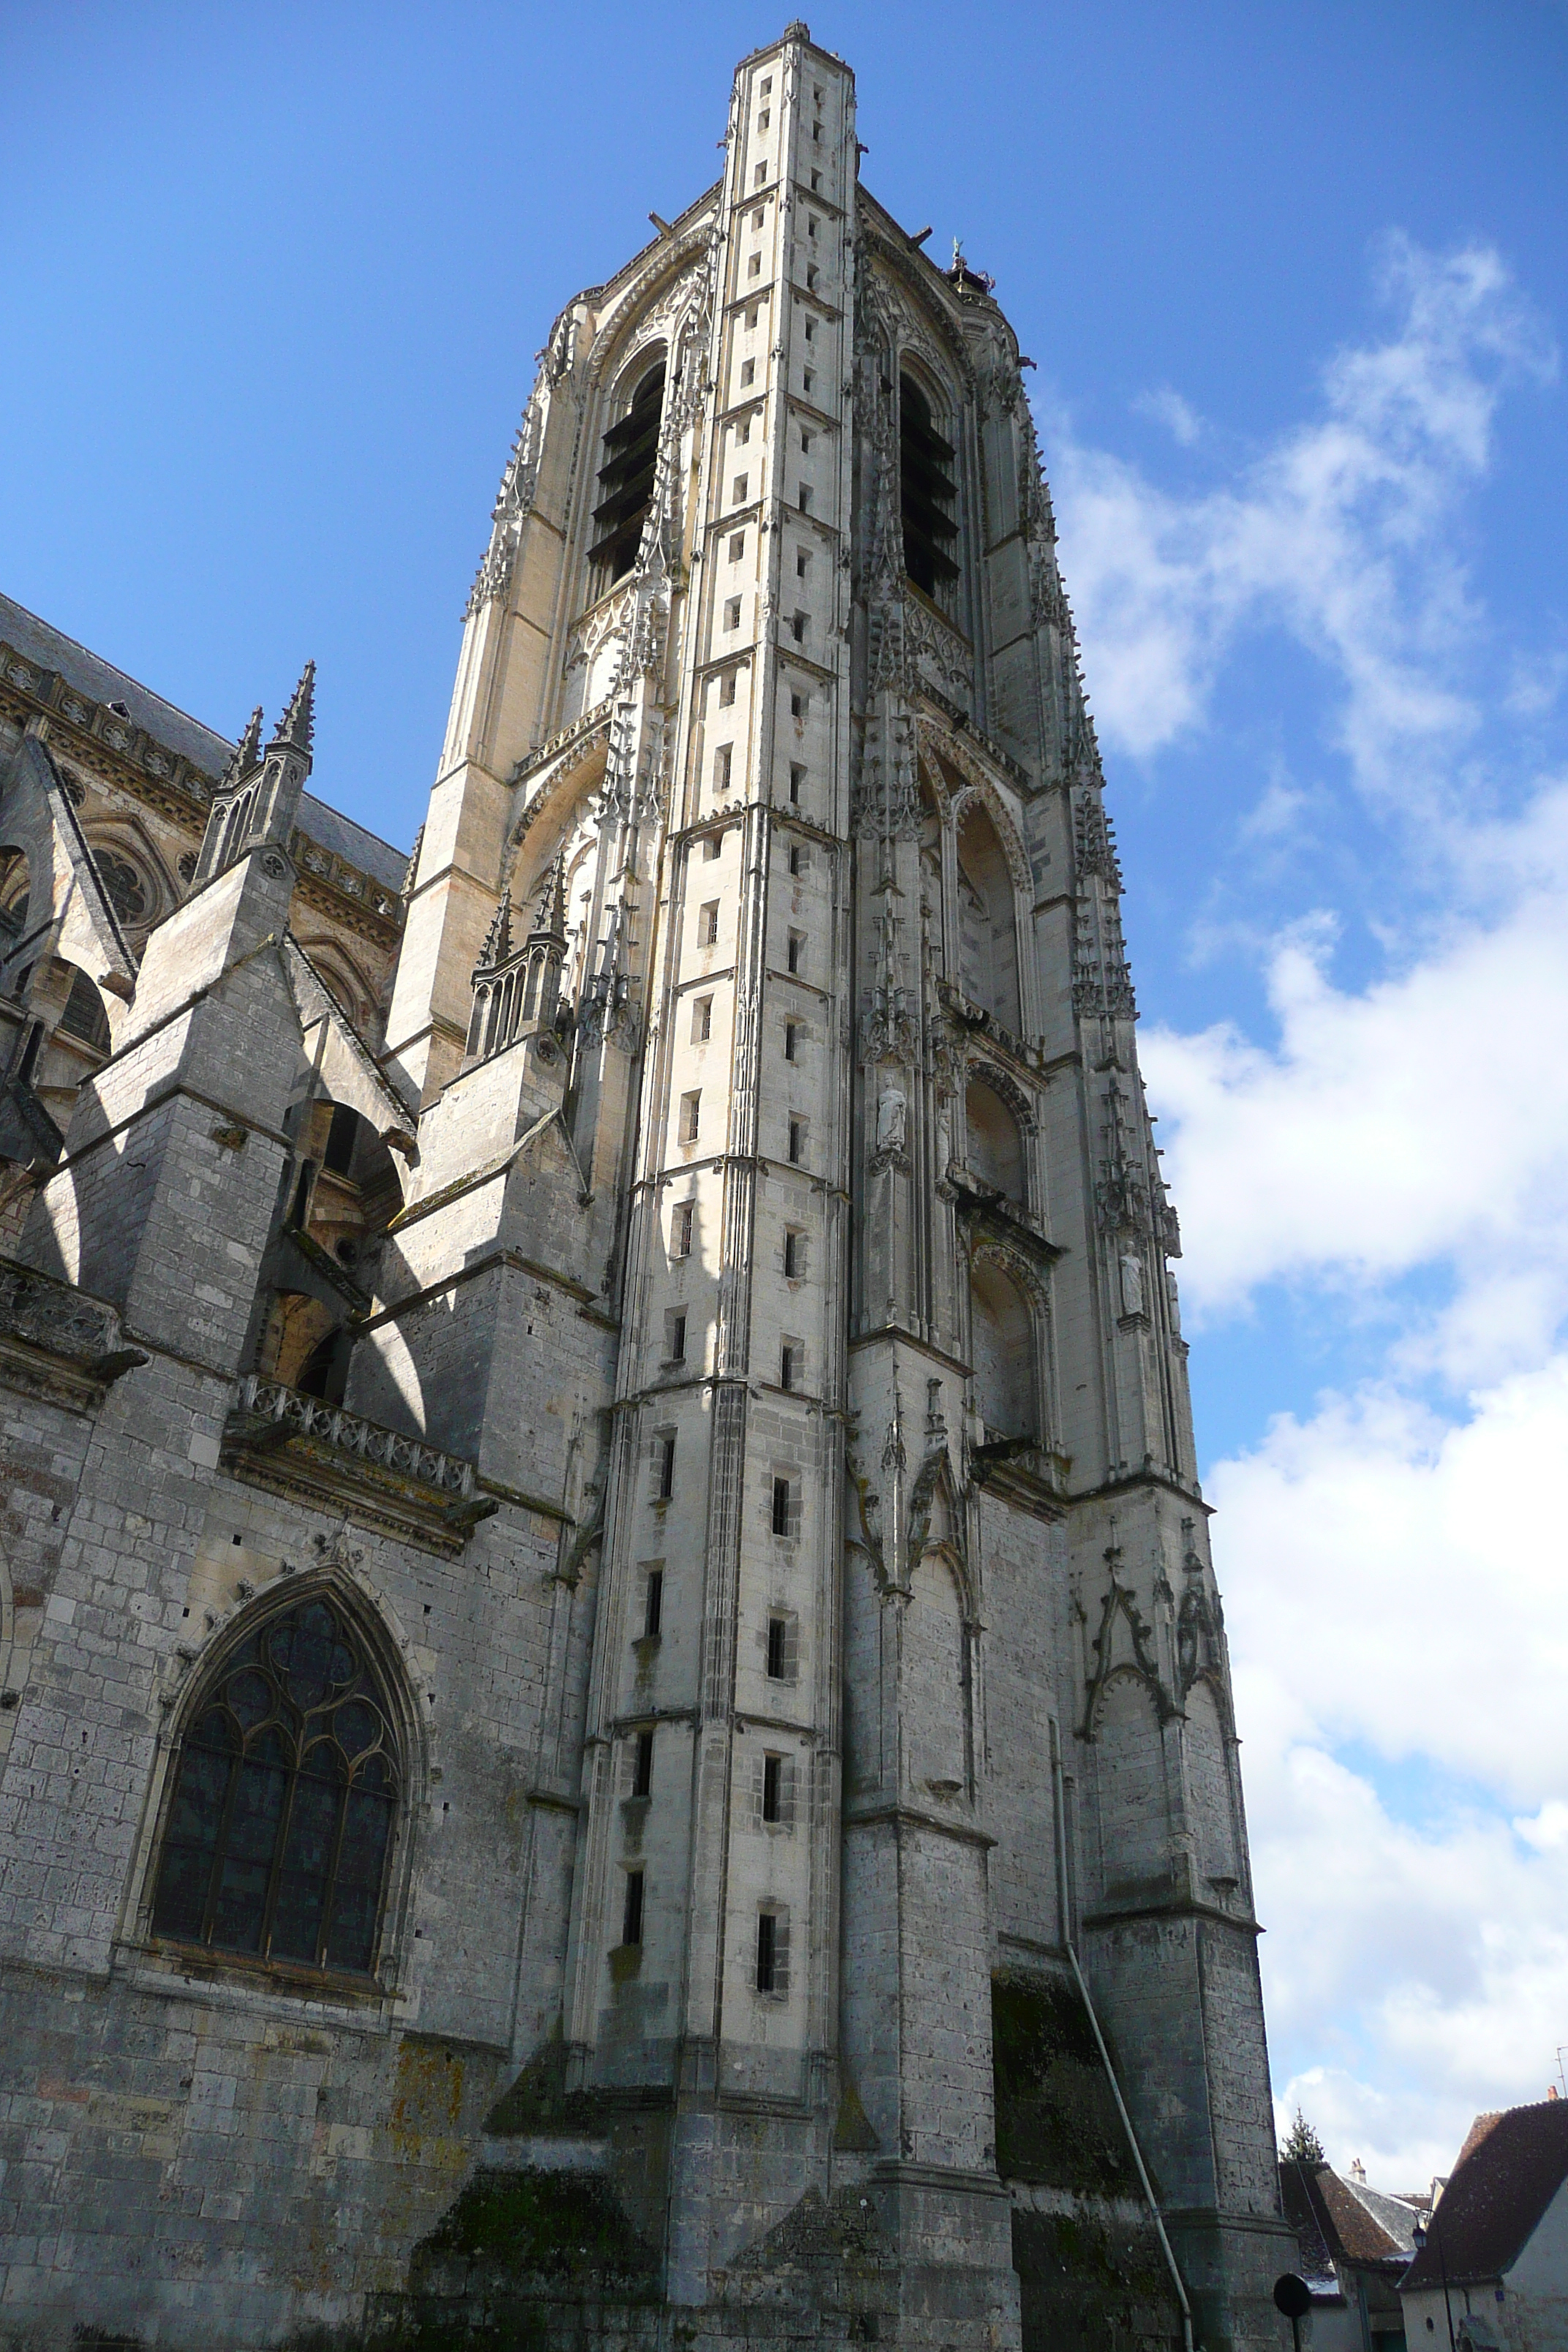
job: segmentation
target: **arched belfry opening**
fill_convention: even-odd
[[[637,383],[627,414],[606,432],[593,519],[597,537],[590,551],[589,562],[602,567],[605,586],[611,585],[630,572],[636,560],[643,528],[653,501],[658,436],[667,368],[662,358]]]
[[[962,818],[957,838],[962,986],[964,994],[1015,1035],[1022,1033],[1016,915],[1011,871],[997,830],[982,801],[972,799]]]
[[[953,446],[936,430],[930,400],[906,373],[900,383],[900,497],[905,569],[910,581],[935,600],[960,576],[953,551],[958,535],[954,513],[958,491],[952,473],[956,453]]]
[[[1019,1124],[1010,1106],[993,1087],[977,1078],[970,1080],[965,1095],[967,1160],[971,1176],[981,1185],[992,1189],[1020,1208],[1027,1208],[1027,1185],[1023,1138]]]

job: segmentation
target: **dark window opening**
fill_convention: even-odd
[[[770,1912],[763,1912],[758,1916],[755,1979],[758,1991],[770,1992],[774,1991],[777,1973],[777,1916]]]
[[[762,1798],[762,1816],[764,1822],[776,1824],[782,1819],[781,1791],[783,1758],[771,1754],[764,1757]]]
[[[328,1602],[316,1598],[275,1619],[231,1656],[210,1699],[182,1742],[153,1903],[154,1933],[216,1950],[361,1974],[374,1967],[399,1785],[395,1745],[385,1706],[355,1633]]]
[[[766,1673],[769,1679],[784,1681],[788,1675],[787,1643],[787,1621],[784,1616],[775,1614],[768,1619],[766,1651]]]
[[[359,1124],[359,1114],[347,1106],[334,1103],[322,1160],[323,1168],[334,1173],[345,1175],[349,1172]]]
[[[665,366],[660,362],[639,383],[627,415],[605,436],[605,460],[598,477],[599,502],[594,509],[594,522],[600,535],[590,551],[590,562],[605,565],[612,584],[631,570],[637,556],[643,527],[652,503],[665,380]]]
[[[632,1795],[643,1799],[650,1795],[654,1741],[653,1731],[642,1731],[637,1737],[635,1754]]]
[[[792,1493],[791,1483],[787,1476],[775,1476],[773,1482],[772,1530],[775,1536],[787,1536],[790,1531]]]
[[[932,598],[959,575],[952,551],[958,536],[953,516],[957,492],[952,471],[956,454],[953,446],[934,430],[929,401],[908,375],[902,375],[900,385],[901,507],[905,565],[909,579]]]
[[[134,924],[146,915],[150,904],[143,879],[127,860],[105,849],[93,852],[93,862],[105,893],[120,920]]]
[[[798,1354],[797,1347],[787,1342],[781,1345],[780,1375],[780,1387],[787,1391],[793,1391],[795,1385]]]
[[[659,1637],[661,1631],[664,1573],[662,1570],[652,1570],[647,1572],[645,1599],[644,1638],[650,1639]]]
[[[299,1392],[339,1406],[344,1402],[353,1343],[348,1330],[339,1327],[324,1336],[312,1349],[296,1376],[294,1385]]]
[[[800,1275],[804,1261],[804,1235],[797,1231],[790,1230],[785,1233],[784,1242],[784,1273],[786,1278],[795,1279]]]
[[[100,992],[87,974],[78,970],[74,974],[66,1003],[58,1023],[59,1029],[106,1054],[110,1053],[111,1041],[108,1016]]]
[[[676,1447],[675,1435],[667,1435],[655,1440],[655,1494],[657,1499],[667,1500],[671,1496],[673,1489],[673,1469]]]
[[[640,1946],[643,1941],[645,1874],[640,1871],[628,1873],[626,1880],[622,1942],[624,1946]]]

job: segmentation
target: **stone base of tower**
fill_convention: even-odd
[[[1299,2244],[1281,2219],[1193,2211],[1166,2213],[1166,2227],[1192,2302],[1194,2338],[1205,2352],[1280,2352],[1286,2328],[1272,2301],[1273,2285],[1282,2273],[1300,2268]]]

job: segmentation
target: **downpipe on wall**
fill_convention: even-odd
[[[1182,2315],[1184,2352],[1195,2352],[1190,2304],[1163,2220],[1129,2111],[1124,2100],[1072,1938],[1068,1891],[1065,1804],[1059,1728],[1054,1717],[1048,1721],[1056,1846],[1056,1868],[1062,1939],[1128,2141],[1140,2180],[1176,2294]]]

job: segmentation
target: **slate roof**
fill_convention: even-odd
[[[1521,2253],[1568,2173],[1568,2102],[1556,2099],[1478,2117],[1435,2210],[1427,2241],[1401,2284],[1404,2290],[1440,2285],[1445,2271],[1450,2284],[1500,2279]]]
[[[1280,2165],[1281,2195],[1286,2216],[1298,2238],[1305,2263],[1321,2247],[1326,2270],[1337,2263],[1384,2268],[1401,2274],[1415,2250],[1414,2227],[1418,2216],[1413,2208],[1400,2200],[1335,2173],[1331,2168],[1290,2161]]]
[[[0,593],[0,638],[45,669],[56,672],[97,703],[123,705],[132,724],[214,778],[220,776],[235,745],[11,599]],[[402,890],[408,853],[398,849],[307,793],[300,797],[299,828],[315,844],[353,865],[393,891]]]

